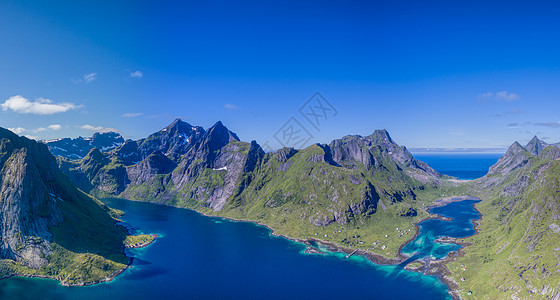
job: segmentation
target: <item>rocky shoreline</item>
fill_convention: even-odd
[[[0,280],[15,277],[39,278],[44,279],[50,279],[54,280],[59,281],[62,286],[68,286],[66,287],[75,286],[90,286],[102,283],[106,283],[111,281],[128,269],[132,267],[133,257],[129,257],[129,261],[125,267],[121,269],[117,270],[105,277],[98,280],[89,282],[71,283],[66,282],[60,277],[51,276],[36,274],[20,273],[8,274],[1,277],[0,276]],[[152,240],[142,244],[128,245],[124,247],[129,249],[136,248],[142,248],[154,243],[159,236],[158,234],[150,234],[153,238]]]
[[[463,248],[473,244],[472,243],[464,242],[460,239],[456,238],[445,237],[435,241],[439,242],[452,243],[460,245],[464,247],[451,252],[443,259],[434,261],[429,259],[414,261],[410,263],[418,262],[422,265],[418,267],[404,268],[408,270],[438,277],[449,288],[448,292],[453,299],[462,299],[459,293],[459,284],[452,279],[451,274],[446,265],[451,262],[464,255]],[[426,220],[433,219],[439,219],[445,221],[450,221],[453,219],[434,214],[429,212],[431,208],[439,207],[454,202],[469,200],[482,200],[478,198],[470,196],[461,196],[459,197],[451,197],[435,200],[433,205],[427,207],[426,210],[431,215],[414,224],[416,230],[413,236],[399,247],[396,258],[387,258],[381,255],[364,250],[358,249],[354,255],[359,255],[365,257],[374,264],[383,265],[397,265],[410,258],[401,254],[402,247],[414,240],[419,234],[420,228],[418,224]],[[348,254],[352,253],[355,249],[340,246],[335,243],[312,238],[304,240],[298,240],[287,237],[286,238],[300,242],[302,242],[308,246],[307,253],[323,253],[311,245],[314,242],[326,246],[329,251],[334,252],[342,252]],[[481,219],[473,221],[473,226],[477,235],[479,223]],[[475,204],[473,204],[473,208],[477,211]]]
[[[161,237],[157,234],[150,234],[149,236],[153,237],[151,238],[153,239],[144,243],[137,244],[127,245],[125,247],[130,249],[139,248],[143,248],[155,242],[157,238]]]
[[[98,284],[112,281],[114,279],[125,271],[130,268],[133,260],[131,257],[129,263],[123,268],[116,271],[101,279],[95,281],[89,282],[72,283],[68,283],[62,280],[62,278],[51,276],[36,274],[17,273],[4,275],[5,276],[0,277],[0,280],[9,278],[14,277],[23,277],[32,278],[49,279],[59,281],[61,285],[69,287],[74,286],[89,286]]]

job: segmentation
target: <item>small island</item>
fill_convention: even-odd
[[[131,235],[127,236],[124,242],[125,247],[128,248],[142,248],[147,246],[154,242],[157,237],[158,239],[159,235],[157,234],[143,234],[141,235]]]

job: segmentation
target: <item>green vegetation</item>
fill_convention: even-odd
[[[124,241],[124,243],[125,247],[132,248],[140,248],[152,243],[158,235],[150,234],[142,234],[140,235],[128,235]]]
[[[448,265],[455,281],[459,283],[461,295],[467,299],[508,299],[512,298],[529,299],[549,299],[557,292],[560,279],[560,229],[555,231],[555,225],[560,225],[560,161],[548,159],[546,153],[537,157],[524,153],[530,157],[527,164],[517,170],[502,175],[496,174],[489,179],[480,179],[470,185],[471,191],[485,200],[476,206],[482,212],[483,218],[479,227],[479,234],[467,239],[472,245],[464,249],[466,254]],[[497,184],[488,187],[490,179]]]

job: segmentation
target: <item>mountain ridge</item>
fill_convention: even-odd
[[[425,215],[426,195],[436,193],[436,186],[455,184],[447,181],[450,177],[439,174],[426,164],[415,159],[406,148],[395,143],[386,130],[378,130],[367,136],[347,136],[327,144],[314,144],[302,149],[284,148],[266,154],[256,141],[244,142],[219,121],[207,129],[196,127],[177,119],[163,129],[137,141],[128,141],[111,151],[103,153],[95,150],[79,161],[58,157],[59,166],[79,188],[97,197],[118,197],[189,208],[205,214],[253,221],[270,226],[277,232],[296,238],[307,238],[336,226],[355,228],[362,226],[371,227],[373,231],[362,235],[363,244],[351,239],[344,240],[345,246],[372,244],[375,240],[395,231],[386,225],[410,226]],[[395,239],[386,245],[395,256],[400,243]],[[191,128],[200,128],[197,135],[187,135]]]
[[[560,293],[556,288],[560,282],[560,233],[555,231],[560,221],[560,149],[554,144],[547,144],[535,136],[525,147],[518,142],[514,142],[500,159],[489,170],[488,174],[469,183],[469,192],[485,200],[476,205],[484,216],[478,228],[478,234],[466,240],[473,244],[465,250],[466,254],[448,265],[457,283],[460,278],[469,278],[460,283],[463,293],[470,290],[474,295],[479,295],[487,299],[503,298],[538,299],[559,299]],[[469,266],[466,270],[461,266]]]
[[[102,151],[109,151],[121,145],[125,142],[124,138],[118,133],[114,132],[95,132],[91,138],[86,138],[80,137],[73,139],[69,138],[41,141],[48,146],[51,153],[56,156],[60,156],[72,159],[82,159],[92,148],[96,148]]]

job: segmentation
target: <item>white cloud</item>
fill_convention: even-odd
[[[141,116],[144,114],[142,113],[133,112],[129,113],[126,113],[121,116],[123,117],[136,117]]]
[[[489,92],[479,95],[479,98],[487,100],[493,100],[497,101],[508,102],[522,99],[519,95],[511,92],[503,91],[493,93],[495,92]]]
[[[14,133],[19,135],[20,134],[26,131],[26,129],[21,127],[17,127],[13,128],[8,128],[8,130],[12,131]]]
[[[39,140],[39,137],[30,135],[25,135],[26,138],[35,140]]]
[[[546,127],[553,128],[560,128],[560,122],[554,121],[550,122],[540,122],[534,123],[534,125]]]
[[[86,83],[90,83],[96,80],[97,74],[98,73],[88,73],[90,74],[85,74],[83,77],[83,81]]]
[[[17,134],[20,134],[24,132],[30,132],[34,133],[43,132],[49,130],[56,131],[62,129],[62,125],[58,124],[53,124],[46,127],[39,127],[35,129],[31,129],[29,130],[21,127],[9,128],[8,129],[13,132]]]
[[[59,124],[51,124],[53,125],[49,125],[47,128],[51,130],[56,131],[62,129],[62,126]]]
[[[143,73],[141,71],[137,70],[137,71],[130,73],[130,77],[133,78],[143,78]]]
[[[82,126],[79,128],[90,131],[105,133],[103,132],[119,132],[119,130],[114,128],[108,128],[100,126],[95,126],[88,124],[86,124]]]
[[[99,131],[103,129],[103,127],[99,126],[95,126],[87,124],[82,126],[79,128],[92,131]]]
[[[509,93],[505,91],[499,91],[501,92],[497,92],[495,96],[497,100],[508,101],[519,100],[520,98],[520,96],[514,93]]]
[[[29,114],[46,115],[54,114],[68,111],[80,107],[72,103],[67,102],[63,103],[53,103],[51,100],[42,98],[37,98],[36,101],[31,101],[25,98],[20,95],[16,95],[11,97],[1,104],[2,110],[11,110],[17,113]]]
[[[49,130],[56,131],[62,129],[62,125],[58,124],[53,124],[46,127],[40,127],[29,131],[33,132],[38,133],[36,132],[41,132]]]
[[[226,104],[225,103],[224,108],[230,110],[235,110],[239,108],[237,105],[231,104]]]

